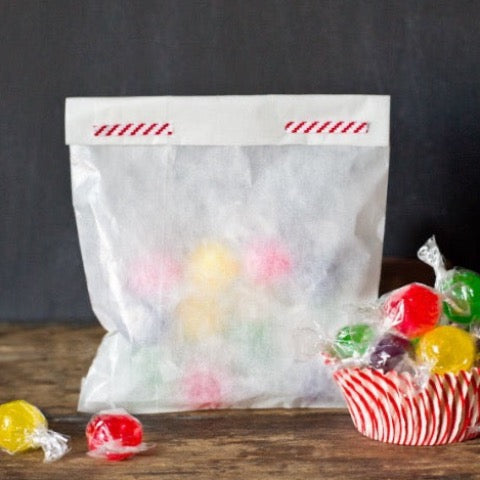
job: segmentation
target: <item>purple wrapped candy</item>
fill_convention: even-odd
[[[387,334],[377,343],[370,357],[370,364],[373,368],[382,370],[386,372],[387,371],[393,370],[410,348],[410,343],[408,339],[392,334]]]

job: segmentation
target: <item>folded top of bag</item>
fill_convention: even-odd
[[[100,98],[67,98],[66,103],[66,144],[71,145],[159,145],[163,144],[184,145],[285,145],[289,144],[322,145],[389,146],[389,121],[390,97],[374,95],[253,95],[249,96],[118,97]]]

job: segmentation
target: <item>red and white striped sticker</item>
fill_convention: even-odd
[[[288,133],[307,134],[353,134],[368,133],[369,123],[364,121],[361,122],[357,121],[338,121],[329,120],[325,121],[289,121],[284,128]]]
[[[149,123],[151,122],[141,123],[122,123],[95,125],[93,128],[93,135],[96,137],[118,137],[146,136],[173,135],[173,129],[170,123],[166,122],[162,123]]]
[[[438,445],[463,441],[480,435],[480,376],[479,369],[475,368],[468,372],[463,371],[458,374],[432,375],[426,387],[420,390],[415,388],[409,375],[392,371],[385,374],[370,368],[343,368],[336,371],[333,376],[343,393],[355,427],[364,435],[370,438],[384,442],[405,445]]]

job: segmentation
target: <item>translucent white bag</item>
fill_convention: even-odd
[[[118,407],[139,413],[205,408],[251,408],[337,405],[341,401],[318,357],[300,361],[294,347],[295,331],[313,325],[334,330],[345,322],[344,306],[374,299],[377,295],[382,249],[389,154],[389,96],[272,95],[268,96],[87,98],[66,100],[66,137],[70,146],[73,200],[92,309],[107,332],[82,386],[78,410],[89,411]]]

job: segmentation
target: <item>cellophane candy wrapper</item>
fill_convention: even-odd
[[[16,400],[0,405],[0,449],[12,455],[30,450],[42,448],[44,455],[44,463],[50,463],[60,459],[70,450],[68,443],[69,437],[49,429],[47,421],[42,412],[35,406],[23,400]]]
[[[368,437],[385,442],[407,445],[437,445],[463,441],[477,436],[480,432],[480,371],[478,367],[478,347],[479,329],[475,319],[475,311],[480,292],[476,290],[476,272],[458,268],[447,271],[433,236],[418,252],[419,257],[433,266],[437,274],[435,288],[418,283],[409,284],[386,294],[370,307],[360,309],[354,322],[341,328],[333,338],[319,340],[327,363],[334,367],[333,377],[343,393],[356,428]]]
[[[66,136],[70,150],[73,200],[91,304],[98,319],[108,332],[82,385],[79,408],[82,412],[122,406],[134,414],[207,408],[255,408],[341,405],[320,358],[298,363],[294,352],[292,331],[313,324],[334,327],[343,323],[340,306],[374,299],[377,292],[381,262],[389,155],[389,96],[272,95],[266,96],[98,98],[67,99],[66,108]]]
[[[435,286],[444,296],[443,309],[444,314],[449,321],[457,323],[471,326],[480,322],[480,274],[465,268],[457,267],[447,270],[443,257],[439,249],[434,236],[432,236],[421,248],[418,253],[418,257],[434,269],[436,277]]]
[[[111,461],[120,461],[128,459],[135,455],[154,448],[156,444],[143,442],[143,427],[140,421],[123,409],[114,409],[112,410],[102,411],[92,417],[88,422],[85,433],[87,439],[88,455],[94,458],[105,459]]]

